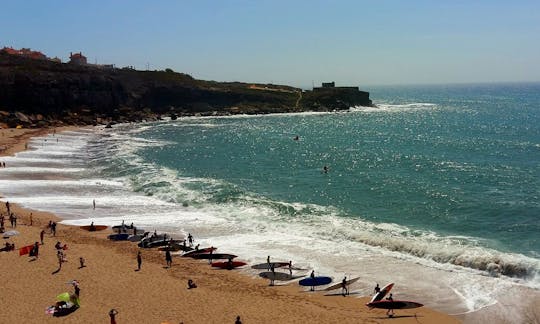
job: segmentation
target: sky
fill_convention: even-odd
[[[82,52],[91,63],[114,64],[118,67],[133,66],[137,69],[161,70],[167,68],[186,73],[198,79],[283,84],[305,88],[334,80],[337,86],[462,83],[540,81],[540,1],[458,0],[449,1],[331,0],[259,0],[179,0],[175,1],[103,0],[84,1],[74,0],[26,0],[22,1],[3,1],[0,10],[0,47],[31,48],[67,62],[70,52]]]

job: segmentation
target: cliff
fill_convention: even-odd
[[[238,113],[257,114],[314,110],[322,111],[326,110],[343,109],[357,105],[367,105],[371,103],[367,93],[367,100],[356,95],[337,92],[321,94],[315,91],[302,93],[301,89],[279,85],[256,85],[237,82],[220,82],[197,80],[188,75],[171,71],[140,71],[129,69],[113,69],[90,65],[76,65],[43,60],[36,60],[0,53],[0,121],[11,127],[20,124],[26,127],[41,127],[51,124],[93,124],[114,121],[120,122],[156,119],[165,114],[174,116],[188,114],[234,114]]]

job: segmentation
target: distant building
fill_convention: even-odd
[[[87,63],[87,59],[83,54],[82,56],[82,52],[77,53],[73,54],[74,53],[70,52],[70,59],[69,63],[80,65],[86,65]]]
[[[19,50],[11,48],[12,47],[4,47],[0,52],[2,52],[10,55],[14,55],[21,56],[33,59],[46,60],[47,58],[44,54],[38,51],[33,51],[29,48],[23,48]]]
[[[322,86],[324,88],[331,88],[335,87],[335,82],[331,82],[325,83],[323,81]]]

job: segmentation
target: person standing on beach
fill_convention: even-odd
[[[289,263],[289,272],[292,277],[292,260],[290,260]]]
[[[115,318],[115,317],[118,313],[119,312],[115,309],[111,309],[109,312],[110,320],[110,324],[117,324]]]
[[[33,247],[31,252],[30,254],[36,258],[34,259],[38,259],[39,253],[39,243],[37,242],[35,242],[34,247]]]
[[[5,205],[7,210],[7,213],[10,214],[11,213],[10,210],[10,205],[9,201],[6,201]]]
[[[345,276],[342,281],[341,286],[342,290],[342,294],[343,296],[348,295],[349,295],[348,287],[347,286],[347,277]]]
[[[137,264],[138,266],[137,271],[140,271],[141,269],[142,262],[142,258],[141,251],[138,251],[137,258]]]
[[[242,324],[241,320],[239,315],[236,317],[235,324]]]
[[[29,218],[30,222],[30,226],[33,226],[33,215],[31,211]]]
[[[394,310],[392,309],[388,309],[386,313],[389,317],[393,317],[394,313]],[[393,297],[391,293],[390,294],[386,299],[387,301],[392,302],[393,302]]]
[[[193,238],[191,234],[192,233],[188,233],[188,241],[191,248],[193,245]]]
[[[270,267],[271,272],[270,276],[271,274],[270,286],[274,286],[275,280],[275,269],[274,264],[271,264]]]
[[[56,226],[57,226],[56,222],[52,222],[51,227],[51,231],[54,237],[55,235],[56,237]]]
[[[167,266],[169,269],[172,265],[172,258],[170,250],[167,250],[165,254]]]
[[[312,282],[314,285],[315,281],[315,273],[313,269],[310,275],[310,279],[311,278],[313,282]],[[313,291],[315,290],[315,286],[313,285],[312,285],[310,290]]]

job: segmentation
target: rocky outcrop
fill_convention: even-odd
[[[90,124],[158,119],[163,114],[177,116],[199,114],[206,115],[243,114],[257,114],[314,110],[326,110],[343,109],[369,101],[369,93],[367,99],[353,96],[349,93],[328,93],[324,94],[302,93],[301,89],[286,86],[268,85],[254,85],[243,83],[228,83],[197,80],[188,75],[171,71],[138,71],[130,69],[105,69],[90,65],[83,66],[31,59],[4,54],[0,55],[0,121],[10,127],[17,125],[28,127],[40,127],[57,124]]]

